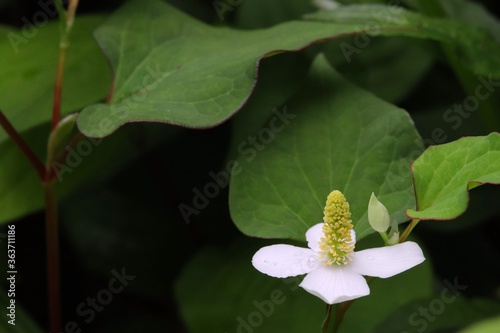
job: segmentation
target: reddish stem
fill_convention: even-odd
[[[67,46],[61,44],[57,69],[56,79],[54,91],[53,109],[52,116],[52,130],[56,127],[60,121],[61,117],[61,108],[62,92],[62,88],[64,76],[64,70],[66,54]]]
[[[113,79],[111,83],[111,86],[107,96],[106,97],[105,102],[106,104],[110,104],[114,93],[115,87],[115,80]]]
[[[60,284],[59,261],[58,219],[57,214],[57,201],[53,184],[45,184],[45,195],[46,211],[45,215],[46,219],[46,238],[47,260],[48,282],[49,306],[49,314],[50,332],[55,333],[61,332],[60,296]]]
[[[31,149],[26,143],[20,135],[14,128],[5,116],[1,110],[0,112],[0,124],[4,129],[9,136],[20,149],[27,158],[34,168],[38,174],[40,179],[43,181],[45,177],[45,167]]]
[[[67,15],[67,25],[70,29],[71,28],[73,24],[76,11],[78,6],[79,0],[71,0],[68,6]]]

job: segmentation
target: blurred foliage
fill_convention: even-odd
[[[497,115],[500,103],[498,84],[489,74],[498,75],[498,1],[403,1],[408,11],[399,12],[384,24],[387,29],[376,35],[358,33],[374,18],[373,5],[387,5],[387,0],[344,0],[339,3],[363,5],[332,12],[317,12],[311,1],[218,0],[152,1],[149,13],[144,1],[136,1],[133,13],[119,7],[127,1],[107,1],[81,1],[67,62],[63,103],[64,113],[78,112],[94,103],[102,103],[110,90],[112,76],[120,76],[114,103],[126,101],[143,78],[138,68],[152,60],[175,68],[179,59],[195,60],[189,75],[180,75],[163,87],[155,113],[134,120],[163,121],[174,106],[163,104],[165,96],[185,102],[180,96],[199,96],[201,102],[214,91],[223,95],[227,78],[244,76],[245,90],[230,107],[222,103],[225,115],[202,124],[209,127],[197,130],[164,124],[129,123],[102,140],[84,138],[69,159],[57,185],[59,198],[63,304],[63,322],[75,322],[83,332],[235,332],[239,325],[255,332],[318,332],[324,316],[324,304],[297,286],[300,279],[278,280],[259,274],[251,265],[251,256],[260,246],[284,242],[305,246],[299,241],[250,239],[239,230],[250,219],[230,217],[229,197],[263,224],[273,215],[287,233],[298,234],[291,220],[278,214],[277,206],[264,201],[273,192],[259,181],[265,174],[272,186],[282,186],[283,193],[296,198],[290,209],[307,224],[321,217],[321,198],[311,198],[317,190],[331,186],[323,178],[326,159],[305,157],[323,155],[329,144],[338,143],[337,158],[351,154],[359,129],[350,121],[331,124],[336,133],[324,134],[329,112],[371,123],[376,133],[406,109],[415,125],[403,133],[418,131],[426,146],[447,143],[465,136],[485,136],[500,126],[485,116],[489,107]],[[371,296],[357,300],[347,314],[341,332],[413,332],[426,325],[426,332],[463,332],[486,333],[498,331],[498,321],[480,322],[499,313],[500,287],[496,274],[500,267],[498,187],[487,185],[470,190],[470,208],[454,221],[422,221],[413,232],[426,254],[427,262],[394,278],[373,281]],[[42,161],[46,155],[59,32],[57,21],[42,25],[28,42],[19,44],[19,53],[15,53],[8,34],[21,36],[41,7],[37,1],[0,0],[0,95],[0,107]],[[5,317],[0,323],[1,332],[47,332],[44,225],[42,189],[35,173],[2,129],[0,134],[0,249],[5,247],[6,224],[16,224],[18,274],[16,283],[17,327],[6,326]],[[241,182],[230,187],[225,178],[231,171],[231,161],[244,158],[238,147],[267,127],[276,110],[301,108],[303,133],[290,126],[261,150],[252,164],[244,165]],[[91,297],[96,297],[122,269],[135,278],[89,322],[77,309]],[[330,93],[319,96],[320,85],[308,79],[312,64],[320,52],[327,60],[316,75],[337,82]],[[317,183],[311,193],[289,185],[299,178],[310,179],[297,171],[289,172],[298,158],[310,165],[308,173]],[[456,108],[466,104],[481,85],[490,94],[465,116]],[[442,302],[442,293],[455,278],[465,287],[452,303]],[[123,16],[130,20],[128,49],[119,50]],[[156,50],[152,39],[172,34],[175,47]],[[417,157],[403,151],[399,154],[379,153],[391,163],[403,159],[405,165]],[[208,185],[220,181],[216,196],[195,203]],[[450,46],[467,76],[461,75],[442,46]],[[359,247],[381,246],[381,240],[372,235],[359,242]],[[251,233],[273,238],[284,236],[265,230],[258,224]],[[345,184],[358,183],[353,193],[362,193],[363,172]],[[6,282],[6,256],[0,256],[0,278]],[[190,80],[195,82],[201,72],[209,73],[202,85],[184,85]],[[195,208],[187,221],[179,207],[183,204]],[[309,216],[300,206],[312,199],[316,203]],[[423,320],[421,309],[429,309],[436,320]],[[4,283],[0,297],[0,305],[5,308],[7,287]],[[433,18],[424,4],[441,10]],[[486,163],[495,173],[496,157]],[[142,9],[141,27],[133,24]],[[346,57],[346,44],[357,49]],[[378,168],[370,159],[367,173]],[[369,154],[380,140],[372,139],[373,147],[366,146]],[[186,127],[199,126],[190,120],[187,116]],[[273,302],[272,316],[264,307]],[[99,38],[101,50],[93,35],[97,28]],[[391,137],[401,145],[401,133]],[[445,304],[439,315],[431,312]],[[164,10],[176,17],[162,17]],[[96,123],[89,123],[88,130],[95,130]],[[400,223],[405,219],[398,207]]]

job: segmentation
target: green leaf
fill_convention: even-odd
[[[79,114],[75,113],[67,116],[60,120],[56,127],[50,132],[47,151],[47,162],[52,163],[66,152],[65,149],[71,140],[76,134],[75,125]]]
[[[261,59],[282,52],[299,50],[315,42],[366,31],[389,36],[399,35],[436,40],[454,45],[464,54],[464,62],[471,64],[478,74],[500,76],[498,58],[494,56],[499,49],[485,33],[458,22],[443,20],[430,21],[423,17],[402,11],[393,21],[381,22],[382,31],[378,25],[367,30],[366,23],[375,8],[387,11],[387,7],[359,7],[360,15],[343,16],[344,20],[338,23],[306,22],[287,22],[268,29],[249,31],[241,31],[225,28],[214,28],[191,18],[166,4],[156,0],[143,1],[132,0],[118,10],[95,34],[115,71],[115,89],[111,104],[98,104],[87,107],[82,113],[78,121],[79,129],[88,136],[101,137],[108,135],[124,124],[130,122],[164,122],[182,126],[201,128],[214,126],[228,119],[246,102],[255,84],[257,68]],[[324,15],[316,18],[332,19]]]
[[[368,46],[360,51],[349,54],[339,52],[346,43],[350,43],[355,46],[357,35],[338,39],[325,43],[321,48],[330,62],[345,78],[381,98],[392,103],[396,103],[408,96],[411,92],[422,80],[432,67],[434,60],[433,54],[429,49],[426,41],[422,41],[407,37],[381,38],[373,38]]]
[[[199,252],[187,265],[179,277],[175,287],[175,291],[181,314],[190,333],[249,332],[272,333],[281,332],[294,333],[319,332],[325,313],[325,304],[318,298],[308,293],[298,286],[303,277],[280,279],[270,277],[260,273],[251,266],[251,257],[260,246],[270,245],[266,242],[251,240],[243,240],[224,250],[211,248]],[[432,276],[429,262],[424,263],[395,277],[377,280],[370,285],[371,295],[356,300],[345,316],[340,332],[371,333],[377,324],[399,307],[411,300],[430,296],[432,287]],[[378,236],[368,238],[359,243],[362,248],[382,245]]]
[[[494,37],[497,42],[500,42],[500,21],[496,18],[494,14],[490,13],[484,5],[470,0],[456,0],[454,1],[438,0],[446,13],[452,18],[466,22],[470,24],[481,28],[489,32]]]
[[[412,167],[417,204],[417,210],[409,209],[406,214],[412,218],[426,220],[452,220],[466,211],[468,203],[468,190],[486,183],[495,184],[500,184],[500,133],[491,133],[490,135],[481,137],[466,137],[450,143],[429,147],[415,162]]]
[[[86,135],[96,137],[106,136],[127,122],[142,121],[165,122],[183,126],[204,128],[217,125],[232,116],[246,101],[255,85],[257,69],[260,60],[274,53],[303,48],[313,41],[355,31],[358,27],[345,25],[337,26],[311,22],[298,22],[280,25],[267,30],[243,31],[212,27],[196,20],[162,2],[154,0],[146,1],[132,0],[120,9],[96,32],[96,36],[116,72],[114,94],[110,105],[100,104],[87,107],[82,113],[78,121],[79,128]]]
[[[53,93],[59,49],[60,29],[58,21],[53,21],[44,26],[28,28],[26,34],[21,30],[2,28],[4,38],[0,39],[0,62],[9,66],[0,66],[0,108],[18,131],[23,132],[39,125],[50,121],[52,113]],[[91,103],[95,103],[105,97],[109,90],[111,79],[111,73],[105,59],[92,36],[92,32],[103,20],[103,16],[77,16],[70,38],[70,46],[67,53],[62,102],[62,112],[65,114],[76,111]],[[0,144],[7,139],[6,133],[0,129]],[[47,141],[47,133],[38,140]]]
[[[320,57],[316,61],[305,85],[298,94],[286,103],[286,107],[274,115],[262,129],[238,144],[238,166],[233,170],[229,198],[231,215],[238,228],[247,235],[268,238],[290,238],[304,241],[306,229],[323,220],[323,210],[327,195],[336,188],[343,192],[351,206],[353,223],[359,240],[373,231],[367,220],[368,201],[373,191],[388,209],[392,220],[406,221],[405,208],[414,207],[414,198],[409,167],[412,159],[422,151],[422,143],[407,113],[350,84],[342,78]]]
[[[500,330],[500,317],[495,317],[497,318],[487,320],[480,323],[474,325],[460,332],[461,333],[498,333]]]
[[[246,104],[243,107],[232,119],[232,145],[231,150],[233,154],[237,152],[238,145],[249,136],[261,129],[276,108],[280,107],[290,98],[303,86],[311,64],[310,59],[305,57],[304,52],[282,54],[269,58],[263,59],[259,68],[259,79],[253,92]]]
[[[475,74],[490,77],[500,78],[500,58],[496,56],[500,51],[500,44],[487,32],[457,20],[426,17],[420,14],[405,10],[401,7],[380,5],[352,5],[350,6],[343,6],[333,11],[323,11],[305,15],[306,19],[324,22],[331,22],[337,25],[342,24],[357,24],[363,27],[363,37],[356,43],[344,45],[341,51],[345,54],[349,54],[361,52],[374,36],[387,36],[394,35],[428,39],[438,41],[452,46],[458,55],[461,62],[466,68],[470,68]]]

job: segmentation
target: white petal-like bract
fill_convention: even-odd
[[[423,262],[425,258],[420,247],[415,243],[410,241],[399,244],[377,248],[372,248],[353,253],[352,257],[352,261],[348,264],[351,270],[363,275],[384,278],[390,277],[405,271]]]
[[[303,288],[310,293],[320,298],[325,302],[329,304],[334,304],[358,298],[364,296],[369,295],[370,291],[367,283],[364,277],[357,273],[349,269],[349,265],[335,266],[324,266],[322,265],[307,275],[299,286]]]
[[[300,275],[308,273],[317,268],[319,264],[316,253],[310,249],[283,244],[278,244],[261,248],[260,250],[256,252],[252,259],[252,263],[255,268],[265,274],[274,277],[282,278]]]
[[[314,251],[316,252],[320,252],[320,241],[323,236],[324,238],[323,227],[324,223],[319,223],[309,228],[306,233],[306,239],[308,243],[308,247]]]

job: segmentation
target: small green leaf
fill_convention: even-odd
[[[409,209],[406,214],[412,218],[426,220],[452,220],[466,211],[468,204],[468,190],[486,183],[495,184],[500,184],[500,133],[492,133],[483,137],[466,137],[450,143],[429,147],[414,163],[412,167],[417,204],[417,210]]]
[[[247,235],[268,238],[290,238],[304,241],[306,229],[323,220],[323,211],[327,196],[333,190],[337,189],[343,192],[351,206],[352,218],[359,240],[373,231],[368,222],[367,213],[369,198],[373,191],[386,206],[393,221],[404,222],[407,218],[404,213],[405,209],[414,206],[414,198],[409,167],[413,158],[422,151],[422,142],[407,113],[350,84],[342,78],[320,57],[315,63],[304,87],[290,100],[268,120],[264,127],[234,146],[238,147],[238,167],[233,171],[229,199],[231,215],[238,228]]]
[[[65,149],[71,140],[72,136],[76,134],[75,127],[78,116],[76,112],[75,114],[71,114],[63,118],[51,132],[49,136],[47,160],[50,164],[65,153]]]

